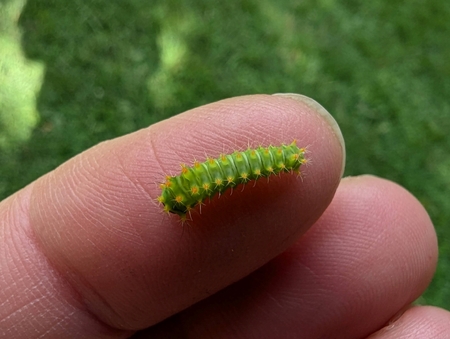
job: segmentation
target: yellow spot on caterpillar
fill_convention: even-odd
[[[160,184],[161,188],[164,189],[162,188],[167,188],[171,187],[172,183],[171,182],[172,177],[170,176],[166,176],[165,179],[166,180],[165,183]]]
[[[170,213],[171,211],[171,209],[169,205],[164,205],[163,211],[167,213]]]

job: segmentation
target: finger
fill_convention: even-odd
[[[418,338],[424,339],[443,338],[447,338],[450,332],[450,312],[436,307],[427,306],[411,307],[403,313],[403,314],[392,321],[386,326],[368,338],[373,339],[388,339],[409,338],[413,339]]]
[[[205,338],[213,333],[215,338],[361,338],[381,328],[393,315],[420,296],[431,280],[437,262],[437,240],[432,224],[425,210],[413,196],[401,187],[391,182],[377,178],[365,176],[343,180],[331,204],[319,221],[290,249],[247,278],[149,331],[148,337],[159,338],[161,332],[182,331],[186,337]]]
[[[251,272],[284,250],[317,219],[331,200],[342,172],[343,148],[336,131],[311,100],[266,96],[250,96],[227,100],[201,107],[127,136],[103,143],[73,159],[29,187],[22,214],[13,214],[11,226],[21,223],[21,229],[32,234],[31,240],[18,246],[35,248],[36,255],[27,261],[12,281],[19,279],[26,272],[33,277],[39,269],[48,278],[31,280],[26,286],[34,288],[33,293],[17,288],[15,293],[23,304],[33,303],[32,312],[44,312],[44,305],[33,300],[33,295],[41,295],[51,287],[66,299],[65,304],[59,299],[53,301],[53,309],[66,316],[71,312],[71,323],[84,324],[83,315],[97,319],[108,327],[133,330],[149,326],[214,293]],[[292,175],[281,176],[267,182],[261,179],[255,187],[248,187],[242,192],[212,200],[184,231],[178,219],[164,214],[154,201],[160,193],[157,183],[167,174],[177,173],[180,163],[238,149],[245,149],[250,140],[255,145],[281,144],[294,140],[308,147],[312,161],[302,179]],[[8,317],[8,322],[18,323],[28,315],[24,312]],[[74,325],[66,322],[57,329],[63,333]],[[10,206],[7,201],[2,211],[7,211]],[[19,248],[12,256],[22,255]],[[74,309],[81,310],[82,314],[74,313]]]

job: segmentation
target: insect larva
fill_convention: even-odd
[[[204,162],[194,162],[193,166],[181,165],[181,174],[174,176],[167,176],[165,182],[160,185],[162,192],[157,200],[164,205],[164,212],[178,214],[182,220],[186,220],[186,215],[192,208],[218,193],[221,193],[228,189],[252,180],[256,180],[283,172],[290,172],[299,173],[300,166],[307,162],[305,156],[306,148],[298,148],[295,139],[291,144],[287,145],[251,148],[241,152],[237,151],[231,154],[223,154],[216,158],[209,158]]]

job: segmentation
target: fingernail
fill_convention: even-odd
[[[345,142],[342,133],[338,124],[332,115],[321,105],[316,101],[306,96],[294,93],[277,93],[272,95],[293,99],[303,103],[310,107],[327,121],[331,129],[340,143],[342,148],[343,158],[343,165],[341,171],[341,176],[343,175],[345,168],[346,151],[345,146]]]

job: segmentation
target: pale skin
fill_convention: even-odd
[[[430,306],[410,306],[421,295],[431,281],[437,263],[437,241],[433,226],[425,210],[411,194],[395,183],[371,176],[341,179],[344,155],[338,133],[310,102],[300,98],[261,95],[234,98],[197,108],[129,135],[99,144],[67,162],[0,203],[0,338],[356,338],[443,338],[450,330],[450,312]],[[286,174],[205,203],[200,214],[194,213],[191,221],[182,225],[177,216],[165,214],[155,200],[160,193],[158,185],[166,174],[176,174],[180,164],[254,142],[279,144],[295,140],[309,151],[309,162],[302,177]]]

